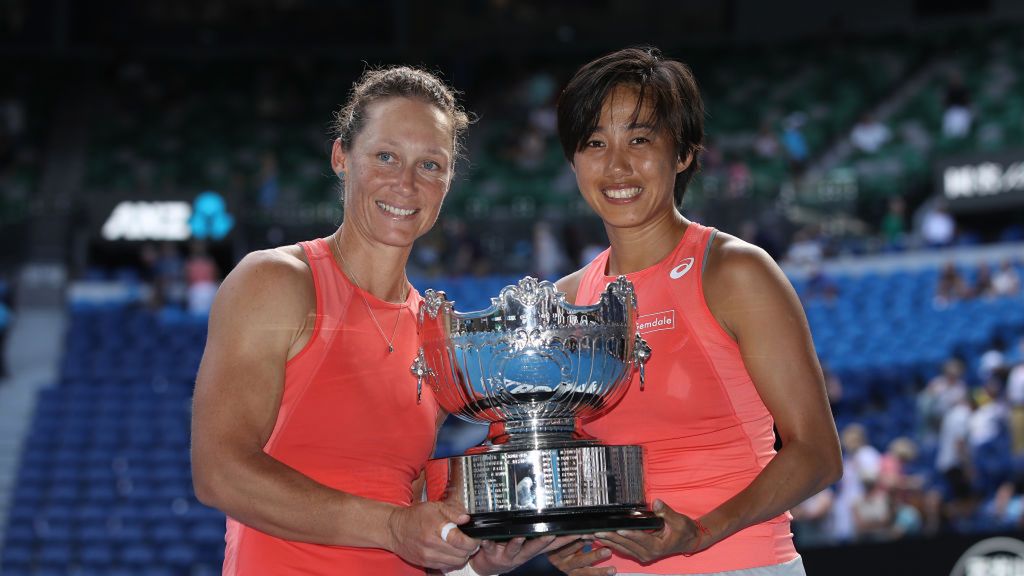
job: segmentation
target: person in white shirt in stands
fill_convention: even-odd
[[[854,127],[851,133],[851,143],[859,150],[865,153],[872,154],[878,151],[891,137],[891,131],[887,126],[876,119],[869,113],[865,113]]]
[[[865,480],[877,479],[881,468],[881,453],[867,441],[867,432],[863,426],[855,423],[844,428],[841,437],[843,452],[843,474],[839,482],[833,511],[832,536],[835,541],[842,542],[853,540],[857,535],[857,523],[854,510],[866,494]]]
[[[970,95],[958,71],[952,71],[946,88],[945,101],[945,108],[942,127],[943,135],[948,138],[963,138],[970,133],[973,117],[970,100]]]
[[[994,295],[999,296],[1016,296],[1020,291],[1021,284],[1020,277],[1009,258],[1002,261],[998,270],[992,276],[991,285]]]
[[[930,206],[921,212],[921,236],[928,247],[937,247],[948,246],[954,239],[956,232],[956,223],[949,213],[945,201],[940,198],[933,201]]]

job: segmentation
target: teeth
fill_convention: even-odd
[[[413,209],[403,209],[384,203],[380,201],[375,202],[380,208],[389,213],[398,216],[408,216],[414,214],[419,210]]]
[[[638,187],[631,188],[627,188],[610,190],[607,189],[602,192],[610,198],[617,199],[626,199],[634,197],[640,194],[642,188]]]

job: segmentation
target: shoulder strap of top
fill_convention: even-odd
[[[323,333],[322,328],[326,328],[329,333],[333,335],[337,328],[337,324],[343,320],[341,312],[347,308],[348,300],[352,293],[347,282],[340,281],[339,272],[329,245],[324,239],[319,238],[298,243],[305,253],[310,268],[316,295],[316,325],[313,338]]]

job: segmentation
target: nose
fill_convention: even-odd
[[[606,173],[610,175],[619,177],[632,174],[633,170],[628,152],[623,146],[610,145],[608,149],[606,169]]]
[[[398,175],[397,190],[403,194],[409,195],[414,193],[415,189],[416,169],[415,165],[408,165],[403,167]]]

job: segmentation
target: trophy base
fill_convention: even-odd
[[[495,450],[429,461],[427,468],[427,495],[430,500],[450,500],[461,505],[471,517],[469,523],[459,526],[463,532],[473,537],[495,539],[554,534],[589,533],[625,529],[643,530],[660,528],[663,521],[648,510],[644,492],[643,451],[639,445],[606,445],[589,442],[568,442],[560,445],[523,449],[510,448],[508,444]]]
[[[536,537],[550,535],[581,534],[591,534],[597,532],[621,530],[646,530],[661,529],[664,521],[649,510],[634,507],[606,508],[555,511],[551,512],[514,512],[481,514],[473,515],[468,523],[458,526],[461,531],[472,538],[501,541],[517,537]]]

